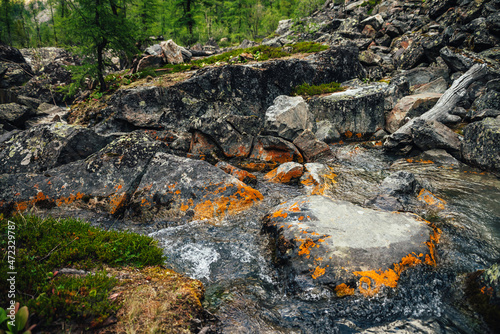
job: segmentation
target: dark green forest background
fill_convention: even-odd
[[[271,35],[276,28],[280,19],[306,17],[323,4],[325,0],[47,0],[43,1],[31,0],[1,0],[0,17],[0,41],[18,48],[50,46],[69,47],[74,46],[85,47],[86,40],[82,33],[86,33],[95,26],[96,20],[106,21],[107,27],[100,27],[102,33],[107,33],[106,29],[113,29],[112,35],[125,39],[119,42],[143,47],[153,37],[163,36],[164,40],[171,39],[181,45],[192,45],[198,42],[203,43],[212,38],[219,42],[221,38],[228,38],[222,43],[222,47],[241,42],[244,38],[256,40]],[[96,11],[100,17],[96,18]]]

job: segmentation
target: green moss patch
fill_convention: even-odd
[[[299,86],[295,87],[292,91],[292,95],[311,96],[342,91],[346,89],[339,84],[341,83],[334,82],[318,85],[312,85],[305,83]]]
[[[165,259],[155,240],[149,237],[127,232],[108,231],[94,227],[87,223],[73,219],[60,219],[17,216],[9,219],[0,218],[0,248],[3,254],[7,254],[9,226],[15,226],[16,268],[16,300],[22,305],[27,305],[31,314],[35,314],[35,321],[38,325],[38,329],[46,327],[56,322],[67,322],[96,326],[101,323],[118,309],[120,305],[111,301],[108,296],[117,283],[116,279],[109,275],[105,269],[111,267],[132,266],[138,268],[163,264]],[[7,275],[9,263],[5,260],[0,263],[0,295],[7,296],[9,288],[7,280]],[[92,272],[87,275],[64,275],[57,273],[59,269],[69,267]],[[2,298],[0,306],[6,309],[8,300]]]

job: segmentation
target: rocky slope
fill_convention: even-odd
[[[285,50],[287,42],[309,40],[327,44],[330,49],[309,56],[209,67],[185,74],[179,82],[170,81],[165,85],[156,80],[117,90],[112,96],[99,100],[93,108],[81,104],[64,117],[50,116],[50,124],[36,124],[40,116],[62,112],[56,105],[63,100],[52,88],[70,80],[61,64],[78,61],[64,53],[32,69],[19,51],[0,45],[2,101],[0,119],[0,210],[6,214],[33,209],[54,214],[69,212],[131,223],[167,222],[178,226],[197,220],[216,222],[257,209],[263,201],[267,212],[262,227],[271,237],[275,255],[273,259],[285,285],[304,299],[373,295],[396,287],[401,273],[414,267],[436,267],[435,249],[440,235],[439,227],[393,211],[423,212],[443,209],[445,202],[417,183],[411,174],[394,174],[382,181],[380,193],[362,207],[330,199],[336,181],[331,166],[344,159],[354,159],[333,148],[351,142],[362,142],[374,149],[385,149],[387,155],[400,154],[413,161],[418,154],[434,155],[437,150],[456,165],[458,161],[496,173],[500,172],[500,48],[500,2],[496,0],[435,0],[427,1],[381,1],[373,8],[362,1],[338,5],[328,0],[322,10],[298,22],[281,21],[275,36],[262,42]],[[342,82],[344,91],[307,98],[289,96],[293,88],[304,83],[315,85],[332,82]],[[303,197],[276,196],[285,203],[270,205],[261,189],[266,182],[293,183]],[[378,221],[376,237],[366,233],[371,223]]]

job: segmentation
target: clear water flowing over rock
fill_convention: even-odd
[[[261,219],[278,204],[303,196],[307,189],[297,185],[285,185],[259,181],[256,187],[265,197],[261,204],[238,215],[214,221],[194,221],[182,226],[170,226],[167,221],[164,227],[149,234],[159,239],[172,266],[176,269],[202,281],[207,287],[205,306],[221,320],[223,333],[377,333],[406,331],[444,333],[479,332],[483,330],[464,309],[464,291],[459,287],[466,274],[492,265],[500,255],[498,247],[500,236],[500,181],[494,176],[462,165],[419,159],[397,159],[385,156],[381,150],[360,145],[346,145],[332,148],[340,159],[329,162],[337,176],[333,185],[325,193],[330,198],[365,205],[381,191],[380,184],[389,175],[398,171],[409,171],[414,174],[417,181],[445,204],[441,207],[432,201],[418,200],[409,204],[422,216],[438,225],[442,231],[437,250],[437,265],[433,267],[413,267],[402,272],[396,288],[383,287],[377,295],[368,298],[358,294],[342,298],[336,296],[334,290],[312,288],[306,291],[288,281],[274,264],[273,241],[262,230]],[[368,229],[359,232],[360,240],[375,231]]]

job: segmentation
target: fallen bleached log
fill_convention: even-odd
[[[417,119],[422,119],[428,121],[437,121],[443,123],[449,123],[457,121],[461,117],[451,114],[451,112],[457,104],[465,95],[468,87],[474,82],[485,76],[488,72],[485,64],[476,64],[460,77],[454,81],[451,87],[443,94],[434,107],[419,117],[414,118],[410,120],[387,138],[384,143],[384,148],[388,150],[398,151],[401,153],[407,153],[412,148],[412,139],[411,130],[412,126]]]

